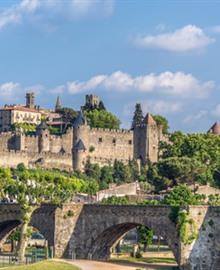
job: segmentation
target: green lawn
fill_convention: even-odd
[[[133,251],[133,245],[121,245],[120,249],[120,253],[129,253]],[[150,245],[147,249],[147,251],[158,252],[158,245]],[[166,245],[160,245],[159,253],[160,252],[167,251],[171,251],[171,249]]]
[[[141,262],[153,264],[153,263],[157,264],[158,263],[175,264],[176,263],[175,259],[171,258],[158,257],[142,258],[126,257],[120,257],[118,258],[113,258],[110,260],[114,261],[118,261],[123,260],[133,262]]]
[[[176,266],[169,266],[169,264],[174,264],[176,263],[175,259],[169,258],[151,257],[153,258],[141,258],[125,257],[122,257],[118,258],[113,258],[110,260],[114,261],[123,262],[123,261],[127,262],[136,263],[143,263],[155,265],[155,269],[153,266],[146,269],[152,270],[159,269],[158,267],[158,263],[164,264],[164,266],[160,269],[167,270],[174,270],[180,269]],[[138,268],[135,270],[144,270],[147,268]],[[165,266],[166,265],[168,266]]]
[[[77,267],[74,267],[73,265],[63,262],[59,262],[50,260],[48,261],[44,261],[37,263],[29,265],[21,266],[17,266],[5,267],[1,269],[16,270],[81,270]]]
[[[163,258],[157,257],[154,257],[150,258],[144,258],[136,259],[136,260],[147,263],[165,263],[170,264],[168,263],[172,264],[176,263],[175,259],[171,258]]]

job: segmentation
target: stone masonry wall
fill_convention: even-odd
[[[72,145],[73,137],[72,139],[73,134],[73,130],[71,129],[72,128],[68,129],[66,133],[61,136],[50,135],[50,150],[52,153],[56,153],[63,152],[70,154],[72,153]]]
[[[29,153],[25,151],[15,151],[11,150],[13,151],[0,151],[0,166],[7,167],[15,167],[20,163],[24,163],[26,167],[27,166],[35,167],[37,165],[47,169],[57,168],[61,170],[73,171],[72,170],[72,159],[70,154],[64,154],[58,153],[60,154],[48,153]]]
[[[151,126],[149,130],[149,127],[147,131],[148,133],[148,139],[147,154],[149,159],[153,162],[157,162],[158,160],[159,142],[160,135],[159,133],[160,131],[157,126]]]
[[[120,130],[96,129],[90,129],[89,134],[89,144],[87,147],[88,151],[92,147],[94,147],[94,151],[88,153],[92,162],[96,163],[105,164],[113,163],[115,159],[122,161],[126,163],[133,158],[133,131]]]
[[[189,209],[189,215],[194,221],[196,225],[198,232],[198,236],[196,240],[190,245],[182,245],[181,254],[181,259],[182,269],[187,270],[220,270],[220,207],[196,206],[190,206]]]
[[[39,152],[38,145],[39,145],[38,143],[39,139],[38,136],[34,135],[30,135],[28,136],[24,136],[24,143],[25,145],[24,150],[31,153],[37,153]]]

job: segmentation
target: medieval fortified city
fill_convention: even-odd
[[[220,87],[219,67],[220,45],[220,1],[213,0],[56,0],[0,0],[0,255],[0,269],[17,270],[214,270],[220,270]]]

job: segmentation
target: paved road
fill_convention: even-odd
[[[76,266],[77,266],[83,270],[134,270],[142,268],[150,270],[151,268],[152,270],[159,269],[165,269],[163,270],[171,269],[172,266],[176,266],[175,265],[161,264],[156,264],[158,265],[153,264],[149,264],[138,262],[140,263],[123,262],[123,261],[115,263],[105,262],[96,261],[82,260],[65,260],[68,262]]]
[[[69,260],[67,261],[77,266],[83,270],[135,270],[138,268],[129,266],[117,265],[112,263],[104,262],[100,262],[84,260],[79,260],[69,261]]]

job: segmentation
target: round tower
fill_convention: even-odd
[[[87,152],[89,141],[89,126],[87,125],[87,121],[85,116],[83,114],[81,110],[77,117],[73,123],[73,147],[72,151],[73,155],[73,169],[76,170],[83,170],[86,162]]]
[[[38,127],[37,125],[36,134],[38,137],[38,145],[39,153],[45,152],[49,152],[50,150],[50,134],[49,129],[46,123],[47,122],[41,122],[41,123]]]

